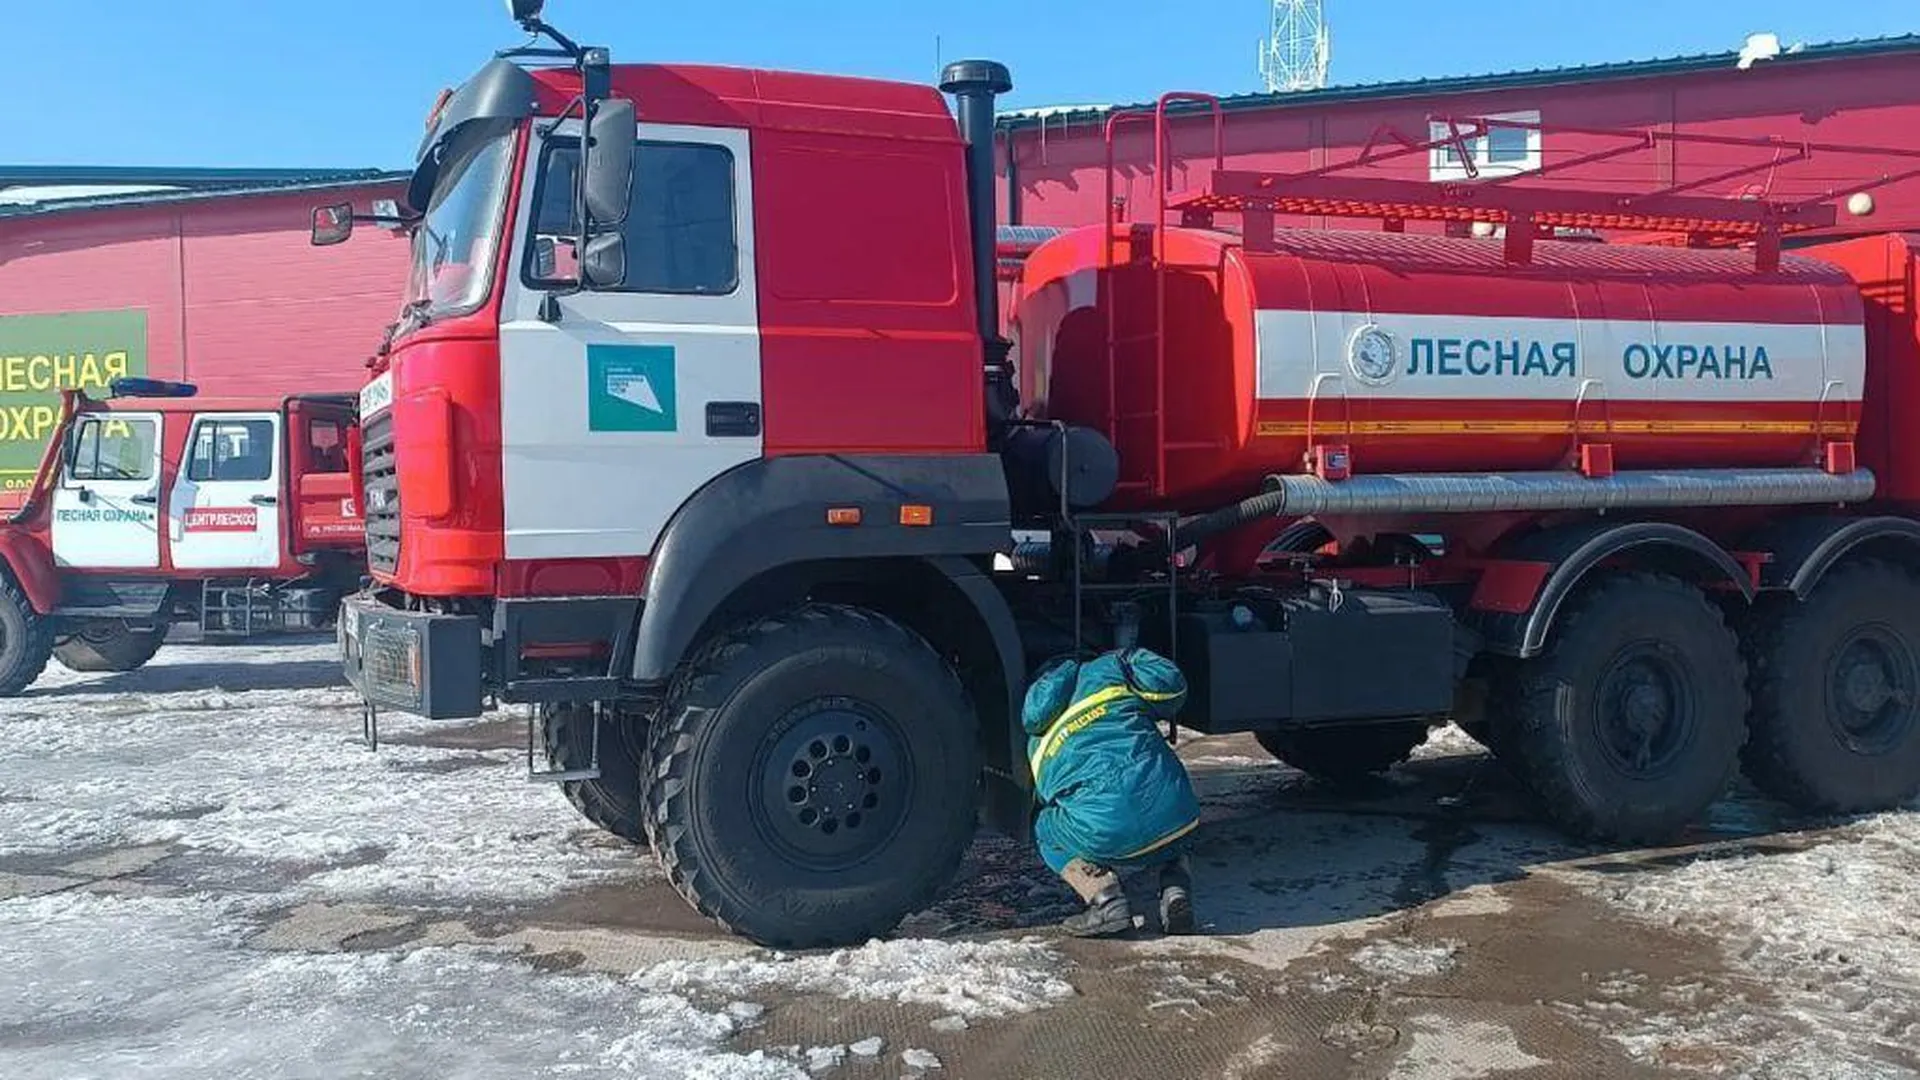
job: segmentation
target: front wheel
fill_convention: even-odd
[[[137,670],[151,660],[162,646],[169,630],[165,625],[144,629],[134,629],[123,622],[112,621],[87,624],[54,646],[52,655],[72,671],[84,673],[127,672]]]
[[[760,944],[789,948],[863,943],[932,901],[951,878],[974,832],[979,768],[974,710],[953,671],[918,635],[876,612],[851,607],[815,604],[757,622],[705,649],[670,694],[649,743],[645,794],[655,848],[678,892],[698,910]]]

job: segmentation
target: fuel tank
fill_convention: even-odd
[[[1836,266],[1789,255],[1776,272],[1760,273],[1750,252],[1541,240],[1528,264],[1508,263],[1500,240],[1379,232],[1279,230],[1272,250],[1248,251],[1237,236],[1208,229],[1121,227],[1071,230],[1043,242],[1026,257],[1009,320],[1027,415],[1092,427],[1109,435],[1122,461],[1115,508],[1205,509],[1256,491],[1267,475],[1303,472],[1315,446],[1344,446],[1354,473],[1488,472],[1558,469],[1578,459],[1581,444],[1607,444],[1616,469],[1785,467],[1815,463],[1825,442],[1852,440],[1860,420],[1866,356],[1863,304],[1856,284]]]

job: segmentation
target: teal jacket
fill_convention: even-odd
[[[1035,795],[1041,807],[1035,830],[1043,858],[1057,873],[1075,858],[1110,867],[1156,862],[1176,854],[1178,843],[1199,824],[1199,804],[1186,771],[1156,724],[1178,714],[1188,690],[1178,666],[1149,651],[1135,648],[1124,653],[1111,652],[1087,662],[1059,661],[1045,669],[1028,690],[1022,712]]]

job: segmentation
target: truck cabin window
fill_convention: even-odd
[[[312,473],[332,474],[349,472],[343,421],[333,418],[313,418],[307,424],[308,471]]]
[[[463,315],[476,309],[490,293],[513,144],[513,131],[482,127],[455,136],[443,149],[439,175],[424,215],[413,229],[408,309],[428,317]]]
[[[74,481],[149,480],[153,478],[156,462],[157,425],[152,419],[90,418],[82,421],[77,431],[70,476]]]
[[[705,295],[730,295],[739,283],[739,255],[735,221],[735,163],[731,151],[715,145],[642,140],[636,151],[631,207],[624,226],[627,272],[623,292]],[[555,288],[577,280],[578,223],[575,213],[578,145],[564,136],[550,141],[543,157],[536,216],[526,260],[526,282],[535,287]]]
[[[221,481],[263,481],[272,478],[274,452],[273,443],[273,423],[268,420],[236,420],[232,421],[202,421],[196,428],[188,473],[189,479],[196,482]]]

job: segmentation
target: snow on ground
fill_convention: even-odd
[[[1920,1047],[1920,814],[1896,813],[1870,818],[1797,850],[1710,855],[1666,871],[1593,881],[1590,887],[1624,911],[1657,924],[1706,935],[1721,942],[1732,967],[1753,977],[1760,986],[1754,997],[1699,1010],[1686,983],[1668,989],[1675,1012],[1640,1018],[1623,1033],[1623,1040],[1642,1058],[1657,1061],[1702,1048],[1737,1052],[1758,1075],[1817,1075],[1834,1078],[1912,1077],[1910,1069],[1887,1062],[1888,1054]]]
[[[579,1077],[791,1078],[807,1075],[793,1063],[725,1049],[740,1024],[723,1010],[705,1011],[675,993],[642,993],[605,976],[540,977],[525,963],[474,948],[428,948],[399,953],[347,954],[276,953],[247,949],[229,911],[216,901],[62,895],[0,903],[9,931],[0,937],[0,972],[17,991],[0,995],[0,1074],[12,1080],[217,1076],[229,1079],[336,1076],[522,1078],[544,1075]]]
[[[594,876],[632,868],[636,859],[583,848],[569,837],[580,821],[553,789],[524,782],[512,750],[465,751],[387,744],[375,755],[361,743],[357,697],[339,681],[332,645],[268,648],[166,648],[149,668],[129,675],[82,680],[60,670],[49,674],[66,687],[0,703],[0,729],[17,752],[0,758],[0,855],[139,845],[176,845],[189,851],[302,868],[305,892],[334,898],[431,897],[453,902],[539,898]],[[226,691],[206,679],[257,685],[279,667],[295,685]],[[393,717],[384,722],[388,734],[431,729],[430,724]]]
[[[1659,1069],[1869,1080],[1906,1075],[1920,1036],[1920,815],[1886,815],[1827,832],[1774,838],[1773,811],[1743,797],[1717,805],[1704,828],[1728,854],[1692,860],[1616,852],[1608,870],[1543,827],[1458,729],[1444,727],[1356,813],[1238,740],[1209,740],[1193,751],[1208,818],[1196,857],[1206,938],[1143,940],[1096,953],[1025,937],[1032,909],[1060,891],[1024,852],[1004,853],[942,903],[938,939],[885,941],[827,954],[785,956],[696,935],[651,860],[586,829],[556,790],[524,781],[523,750],[499,747],[503,731],[389,717],[379,754],[360,746],[357,699],[339,680],[331,643],[257,648],[168,647],[148,670],[121,676],[79,676],[57,669],[0,711],[0,1073],[5,1080],[376,1075],[403,1080],[449,1077],[793,1077],[855,1071],[966,1074],[965,1045],[1039,1020],[1061,1041],[1101,1037],[1058,1017],[1109,1009],[1104,983],[1129,985],[1141,1012],[1099,1021],[1128,1028],[1168,1023],[1202,1045],[1215,1018],[1262,1005],[1260,982],[1297,976],[1317,1001],[1341,994],[1413,1011],[1394,1017],[1362,1010],[1324,1030],[1286,1030],[1297,1014],[1279,1005],[1244,1062],[1288,1061],[1288,1047],[1350,1047],[1372,1075],[1466,1079],[1544,1062],[1528,1028],[1445,1011],[1451,987],[1484,974],[1480,924],[1524,916],[1530,872],[1574,883],[1601,933],[1620,936],[1618,971],[1600,971],[1573,996],[1534,1009]],[[1726,970],[1650,976],[1624,918],[1661,934],[1724,946]],[[798,1002],[837,1018],[754,1052]],[[623,899],[640,910],[583,925],[551,912]],[[1539,970],[1501,969],[1503,983],[1553,975],[1559,962],[1544,949]],[[599,965],[566,954],[598,946],[638,960]],[[1423,920],[1459,920],[1442,936],[1417,932]],[[673,906],[677,924],[646,905]]]
[[[850,1000],[928,1006],[970,1022],[1030,1012],[1075,995],[1073,986],[1058,976],[1060,957],[1036,940],[975,942],[907,939],[873,942],[862,948],[806,957],[746,957],[722,960],[668,960],[635,975],[632,982],[644,989],[680,992],[692,989],[741,996],[774,987]]]
[[[439,745],[384,744],[377,755],[361,745],[357,698],[339,682],[331,644],[167,648],[147,670],[120,676],[78,676],[55,667],[30,694],[0,705],[0,920],[0,1073],[7,1080],[161,1077],[489,1077],[790,1078],[831,1061],[837,1048],[744,1053],[735,1044],[767,1011],[749,999],[806,996],[921,1006],[960,1025],[1038,1010],[1075,995],[1060,957],[1038,942],[882,942],[817,957],[754,953],[734,942],[719,959],[657,963],[630,977],[543,970],[533,957],[499,942],[341,950],[354,928],[377,935],[408,923],[408,912],[469,911],[487,916],[614,880],[626,887],[660,878],[650,858],[593,834],[553,788],[526,782],[522,749],[498,749],[498,739],[447,739],[455,726],[389,717],[386,736],[440,735]],[[309,918],[344,927],[330,934],[301,934]]]

